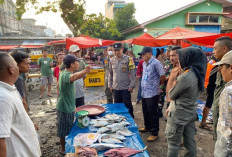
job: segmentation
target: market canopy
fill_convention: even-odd
[[[172,40],[185,39],[194,38],[205,37],[215,35],[217,35],[217,33],[211,33],[203,32],[193,31],[179,27],[176,27],[165,33],[164,34],[157,37],[154,39],[161,40]]]
[[[74,44],[74,45],[78,45],[81,48],[98,47],[107,46],[112,44],[116,42],[117,41],[107,40],[100,39],[94,38],[92,38],[88,36],[84,35],[81,35],[83,36],[68,38],[66,40],[66,49],[69,49],[70,46]]]
[[[133,44],[138,45],[144,46],[157,47],[165,46],[170,44],[170,41],[165,41],[157,40],[152,36],[147,33],[145,33],[140,36],[132,39],[124,40],[123,43]]]
[[[60,44],[66,44],[66,40],[54,40],[56,41],[52,41],[48,42],[49,45]]]
[[[196,38],[192,38],[188,39],[187,40],[192,43],[197,45],[209,47],[213,47],[215,40],[220,37],[227,36],[231,37],[232,39],[232,33],[224,33],[222,34],[218,34],[210,36]]]
[[[0,50],[10,50],[11,49],[20,47],[21,48],[40,48],[45,46],[43,45],[0,45]]]

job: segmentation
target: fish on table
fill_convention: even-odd
[[[103,139],[108,138],[114,138],[120,140],[126,140],[126,137],[122,135],[116,134],[101,134],[99,138]]]
[[[104,133],[110,131],[111,129],[106,127],[102,127],[98,129],[97,132],[98,133]]]
[[[111,157],[128,157],[135,154],[143,152],[145,150],[146,150],[147,147],[146,147],[142,150],[137,150],[129,148],[117,148],[111,149],[103,154],[106,156]]]
[[[89,146],[97,150],[98,151],[103,151],[114,148],[122,148],[125,146],[113,144],[101,143],[95,143],[97,144],[93,144]]]
[[[107,139],[101,139],[102,144],[103,143],[114,144],[122,144],[123,142],[117,139],[113,138],[109,138]]]
[[[126,136],[131,136],[135,134],[126,128],[124,129],[119,130],[115,133],[128,137]]]

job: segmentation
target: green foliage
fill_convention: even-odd
[[[114,40],[118,40],[121,35],[119,31],[118,31],[116,27],[116,23],[112,20],[105,17],[100,13],[98,17],[96,14],[93,14],[87,15],[87,19],[85,21],[83,25],[82,25],[80,30],[81,34],[89,35],[91,37],[103,39]]]
[[[22,15],[30,8],[26,8],[32,6],[37,10],[37,14],[41,13],[45,11],[48,12],[48,11],[57,12],[59,8],[60,13],[61,11],[61,16],[69,28],[73,33],[75,36],[79,34],[79,31],[82,24],[84,20],[85,10],[84,6],[85,2],[85,0],[77,0],[77,2],[74,1],[76,0],[52,0],[54,1],[47,0],[45,6],[40,6],[39,4],[39,0],[16,0],[16,10],[17,18],[20,19],[21,19]],[[2,0],[0,0],[1,3]]]
[[[4,0],[0,0],[0,4],[3,4],[4,2]]]
[[[79,34],[79,31],[84,21],[85,10],[84,6],[85,2],[85,0],[78,0],[78,3],[74,3],[73,0],[61,0],[60,4],[60,8],[62,11],[61,17],[62,17],[64,21],[68,26],[75,36]]]
[[[116,23],[116,25],[118,29],[120,32],[125,30],[138,24],[137,20],[136,20],[134,15],[136,10],[134,4],[135,3],[129,3],[129,4],[125,6],[125,7],[121,9],[117,9],[114,19]]]

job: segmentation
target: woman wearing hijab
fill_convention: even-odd
[[[194,136],[196,132],[195,127],[195,122],[197,118],[196,110],[197,106],[196,102],[200,92],[204,90],[204,82],[206,70],[206,66],[207,60],[205,55],[201,49],[197,48],[185,48],[187,49],[182,49],[178,51],[179,55],[179,59],[182,70],[182,74],[177,78],[175,86],[169,91],[169,96],[172,101],[171,101],[169,109],[167,112],[167,124],[165,134],[167,139],[168,145],[168,152],[167,157],[177,157],[179,152],[182,135],[184,140],[184,147],[186,148],[185,157],[196,157],[196,145],[195,141]]]

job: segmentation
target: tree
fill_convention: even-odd
[[[118,29],[120,32],[125,30],[138,24],[137,20],[135,19],[134,14],[136,10],[134,4],[135,3],[129,3],[129,4],[124,7],[125,8],[117,9],[114,19],[116,23],[116,25]]]
[[[37,11],[38,14],[45,11],[51,11],[56,12],[59,10],[56,8],[59,8],[60,13],[61,11],[61,16],[71,31],[73,32],[74,36],[78,35],[79,33],[80,28],[84,22],[85,8],[84,9],[85,0],[77,0],[77,2],[74,0],[51,0],[53,1],[48,0],[46,1],[46,5],[41,7],[39,2],[41,2],[38,0],[16,0],[16,12],[18,20],[20,20],[23,14],[33,6]],[[0,4],[4,3],[4,0],[0,0]]]
[[[110,40],[114,40],[118,39],[121,35],[119,31],[118,31],[116,27],[116,22],[115,24],[114,20],[111,20],[105,17],[100,13],[98,17],[96,14],[93,14],[87,15],[87,18],[81,27],[80,31],[82,35],[83,34],[88,35],[95,38],[106,39]]]

